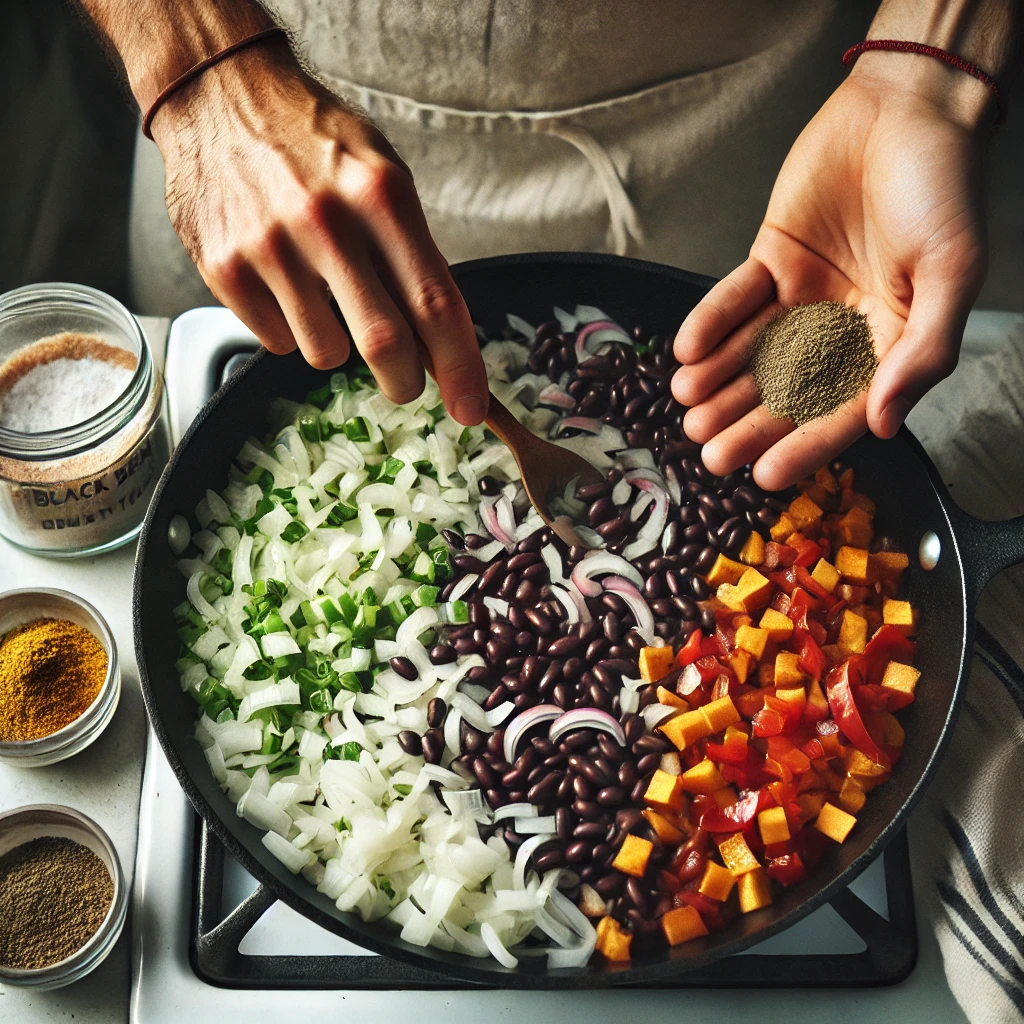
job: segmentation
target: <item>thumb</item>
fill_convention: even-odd
[[[938,382],[951,374],[956,366],[967,316],[980,287],[980,282],[964,281],[961,274],[939,273],[937,268],[928,268],[915,278],[912,305],[902,333],[893,346],[881,359],[868,393],[866,414],[869,428],[879,438],[890,438],[896,433],[915,404]]]

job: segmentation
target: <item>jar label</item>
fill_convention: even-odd
[[[156,481],[168,459],[169,447],[163,423],[158,420],[153,429],[129,452],[113,464],[87,477],[55,483],[32,483],[4,482],[0,508],[0,532],[25,547],[39,549],[82,549],[102,545],[131,531],[143,518]]]

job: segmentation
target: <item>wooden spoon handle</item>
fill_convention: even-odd
[[[492,431],[512,452],[522,471],[521,453],[525,453],[536,441],[535,436],[517,420],[515,416],[490,392],[488,412],[484,422]]]

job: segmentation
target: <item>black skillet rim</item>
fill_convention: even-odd
[[[627,968],[587,966],[560,971],[477,968],[475,958],[407,944],[374,925],[350,924],[316,907],[296,888],[283,884],[228,830],[189,774],[159,716],[142,638],[143,568],[157,509],[181,456],[226,394],[240,384],[255,365],[271,355],[263,349],[222,385],[189,426],[158,480],[139,538],[133,580],[133,624],[135,653],[148,719],[175,774],[191,804],[241,866],[278,899],[321,926],[361,946],[419,968],[484,986],[534,990],[635,985],[661,981],[741,952],[797,923],[845,888],[881,854],[923,794],[949,741],[964,693],[967,659],[974,631],[974,608],[969,604],[963,555],[955,517],[959,512],[949,496],[938,471],[919,442],[905,426],[898,433],[920,462],[936,495],[956,550],[960,602],[965,610],[965,630],[953,698],[933,752],[903,804],[863,853],[809,898],[771,924],[686,958],[666,958]],[[606,254],[537,252],[485,258],[452,266],[454,279],[480,268],[510,267],[548,262],[614,266],[657,273],[668,278],[707,288],[714,279],[657,263]]]

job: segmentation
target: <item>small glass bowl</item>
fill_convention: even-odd
[[[118,940],[126,921],[128,906],[128,891],[118,855],[108,835],[90,818],[71,808],[58,805],[40,804],[25,806],[0,814],[0,856],[19,846],[41,837],[67,838],[83,845],[96,854],[108,869],[114,885],[114,892],[110,907],[100,927],[80,949],[63,960],[43,968],[21,969],[0,966],[0,984],[45,990],[57,988],[73,983],[88,974],[104,960]]]
[[[36,767],[52,764],[70,757],[88,747],[108,725],[115,712],[121,692],[121,678],[115,641],[107,623],[92,605],[70,593],[54,589],[22,589],[0,594],[0,638],[18,626],[40,618],[66,619],[88,629],[99,641],[107,653],[108,663],[106,677],[95,700],[79,717],[55,733],[32,740],[0,742],[0,762],[17,767]]]

